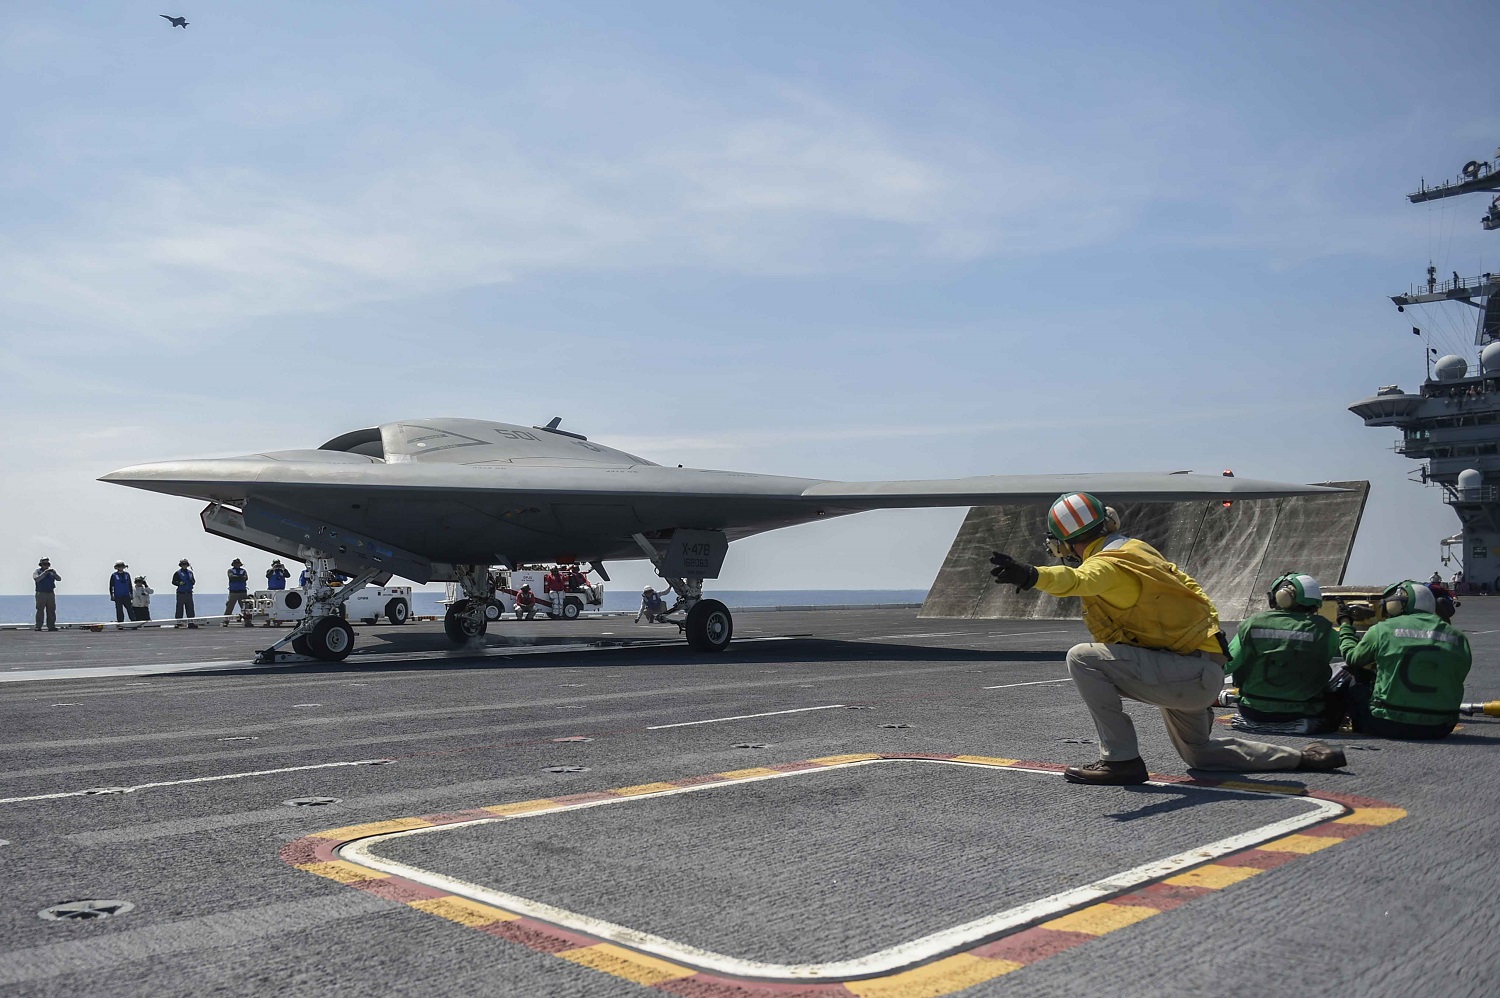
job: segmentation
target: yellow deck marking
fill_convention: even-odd
[[[1355,808],[1352,814],[1336,819],[1334,823],[1343,824],[1355,824],[1373,826],[1384,826],[1399,820],[1408,814],[1404,809],[1396,808]]]
[[[655,782],[639,785],[613,789],[611,793],[623,796],[629,796],[681,789],[677,785],[667,782]]]
[[[1057,931],[1085,933],[1091,935],[1102,935],[1135,923],[1160,913],[1157,909],[1140,906],[1100,903],[1043,923],[1040,927]]]
[[[881,758],[879,754],[867,753],[856,753],[817,758],[806,761],[813,764],[828,766],[844,764],[852,762],[873,760]]]
[[[296,868],[342,883],[348,884],[386,878],[385,874],[341,860],[333,860],[298,864]]]
[[[955,762],[976,763],[985,765],[1002,766],[1012,766],[1020,760],[994,757],[967,755],[955,756]]]
[[[466,926],[479,927],[501,921],[517,920],[520,916],[498,908],[457,896],[448,896],[439,898],[407,902],[409,906]]]
[[[612,944],[602,943],[596,945],[558,952],[561,958],[647,986],[693,976],[697,971],[662,959],[634,952]]]
[[[985,959],[966,954],[957,954],[914,969],[871,979],[845,982],[844,987],[861,998],[932,998],[953,993],[1017,970],[1023,965],[1013,961]]]
[[[1342,842],[1340,838],[1293,834],[1260,845],[1256,848],[1267,851],[1309,854]]]
[[[737,780],[753,777],[779,774],[781,771],[764,767],[757,767],[714,774],[718,777],[727,780]]]
[[[479,809],[495,815],[501,816],[525,813],[552,808],[557,804],[549,799],[543,799],[507,804],[484,807]]]
[[[358,838],[417,828],[429,827],[433,824],[425,819],[413,817],[397,819],[358,825],[347,826],[318,833],[318,837],[346,841]]]
[[[1237,867],[1218,865],[1209,865],[1168,878],[1164,883],[1215,889],[1220,889],[1249,878],[1266,871],[1253,867]]]

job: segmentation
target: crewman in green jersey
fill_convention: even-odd
[[[1229,646],[1230,660],[1228,667],[1239,690],[1238,711],[1230,723],[1241,730],[1295,734],[1316,734],[1337,730],[1346,710],[1343,689],[1331,687],[1331,660],[1340,653],[1338,633],[1331,622],[1319,614],[1323,599],[1319,583],[1308,574],[1286,573],[1275,580],[1267,593],[1269,609],[1243,620]]]
[[[1457,723],[1465,679],[1471,667],[1471,650],[1465,634],[1437,616],[1435,596],[1427,586],[1407,580],[1388,587],[1381,597],[1385,618],[1370,627],[1361,640],[1355,636],[1352,612],[1341,603],[1338,616],[1340,645],[1347,666],[1359,676],[1349,695],[1349,714],[1355,731],[1396,739],[1434,739],[1446,737]]]

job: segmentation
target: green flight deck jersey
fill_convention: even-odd
[[[1442,725],[1456,722],[1463,695],[1464,681],[1471,667],[1471,649],[1464,633],[1432,613],[1411,612],[1377,622],[1358,640],[1351,623],[1345,623],[1338,633],[1345,663],[1352,668],[1375,666],[1375,682],[1370,701],[1370,716],[1413,725]]]
[[[1324,692],[1331,678],[1330,662],[1339,652],[1339,634],[1327,619],[1316,613],[1276,609],[1253,615],[1242,622],[1230,646],[1230,658],[1225,670],[1232,672],[1242,704],[1261,712],[1312,717],[1325,711]]]

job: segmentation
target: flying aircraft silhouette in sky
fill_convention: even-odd
[[[173,27],[186,28],[189,23],[184,16],[175,16],[160,14],[159,16],[168,20]]]

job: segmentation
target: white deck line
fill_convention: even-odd
[[[1070,678],[1061,678],[1052,680],[1026,682],[983,687],[983,689],[990,690],[1011,688],[1050,684],[1066,683],[1074,681]]]
[[[1054,775],[1049,771],[942,760],[875,759],[692,786],[512,815],[382,834],[349,842],[336,850],[337,856],[367,867],[526,916],[533,917],[666,959],[714,972],[753,978],[791,980],[840,980],[884,974],[972,945],[998,933],[1111,896],[1130,888],[1346,813],[1348,808],[1331,801],[1235,789],[1195,787],[1189,789],[1229,794],[1267,796],[1297,800],[1313,805],[1310,811],[1118,873],[1111,876],[856,958],[825,963],[775,964],[728,956],[372,855],[369,849],[388,839],[440,832],[466,826],[621,803],[852,766],[894,762],[922,762]],[[1179,784],[1152,783],[1171,789]]]
[[[658,730],[746,719],[783,715],[845,707],[846,704],[835,704],[743,715],[739,715],[692,721],[652,726],[648,726],[645,730]]]
[[[145,789],[232,780],[294,772],[352,766],[365,766],[392,761],[387,759],[369,759],[365,760],[318,764],[201,777],[178,780],[146,783],[133,786],[108,788],[112,794],[130,793]],[[100,787],[80,791],[62,792],[10,798],[0,798],[0,805],[35,801],[61,799],[73,797],[100,795]]]
[[[550,654],[648,650],[661,647],[681,647],[683,642],[675,636],[656,639],[631,639],[630,643],[578,643],[525,646],[498,646],[472,650],[459,649],[386,653],[363,653],[352,655],[341,663],[323,663],[358,668],[364,665],[384,665],[446,660],[497,659]],[[155,663],[16,671],[0,671],[0,683],[160,675],[193,671],[236,671],[283,668],[291,669],[300,665],[319,664],[315,661],[259,665],[246,658],[166,663]],[[736,639],[735,644],[763,643],[795,640],[790,636],[755,636]]]

